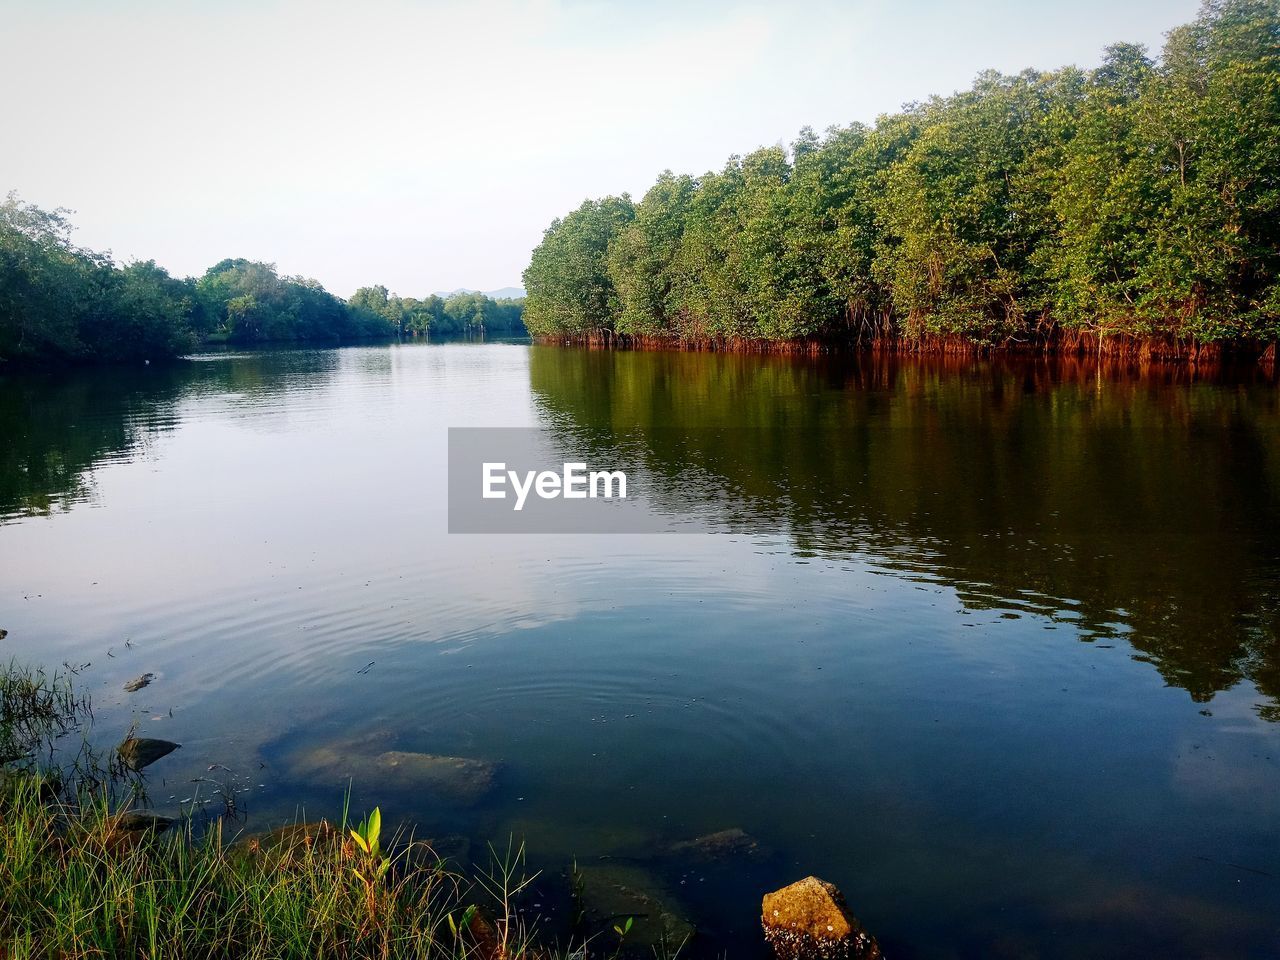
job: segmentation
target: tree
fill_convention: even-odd
[[[608,197],[600,201],[586,201],[579,209],[551,223],[523,276],[526,289],[525,322],[530,332],[537,334],[565,332],[589,336],[613,331],[621,309],[621,302],[607,270],[607,254],[611,241],[634,217],[634,207],[628,195]]]
[[[1131,43],[1109,46],[1097,70],[981,74],[971,89],[881,117],[873,127],[832,128],[822,140],[806,127],[789,148],[766,147],[696,178],[665,172],[634,208],[625,197],[588,202],[548,228],[527,270],[530,331],[536,335],[594,337],[612,332],[687,341],[844,339],[978,347],[1020,344],[1083,346],[1111,338],[1185,350],[1213,342],[1256,347],[1280,336],[1280,10],[1273,0],[1208,0],[1195,21],[1172,32],[1157,63]]]

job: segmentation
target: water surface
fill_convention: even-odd
[[[1169,372],[1135,375],[1049,364],[952,364],[570,350],[512,345],[404,346],[210,355],[178,368],[0,379],[0,622],[7,657],[82,666],[102,731],[140,730],[184,745],[153,769],[153,799],[163,812],[198,803],[213,764],[234,770],[248,829],[341,809],[342,788],[303,775],[308,752],[338,743],[501,761],[492,791],[475,804],[439,804],[391,782],[354,782],[352,804],[416,822],[425,835],[526,839],[549,901],[571,861],[636,875],[700,928],[695,953],[756,956],[759,894],[812,872],[835,882],[893,957],[1268,956],[1279,954],[1280,851],[1280,393],[1273,382]],[[669,536],[449,536],[446,532],[446,427],[540,426],[593,461],[636,450],[650,470],[680,481],[652,510],[699,516],[710,533]],[[704,863],[654,855],[670,843],[740,827],[761,844],[762,857]],[[145,671],[158,679],[131,696],[121,686]]]

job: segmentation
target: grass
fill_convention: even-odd
[[[250,841],[224,837],[220,820],[199,831],[190,819],[167,826],[149,821],[130,809],[140,797],[139,781],[117,767],[107,769],[85,747],[56,764],[57,743],[75,734],[90,705],[74,694],[73,674],[24,670],[11,664],[0,680],[0,742],[8,752],[0,763],[0,958],[233,958],[380,958],[587,958],[587,946],[554,952],[535,946],[515,902],[531,878],[523,873],[523,846],[508,846],[488,872],[469,879],[450,870],[426,845],[402,836],[381,845],[376,811],[351,830],[346,822],[301,824]]]
[[[7,957],[62,957],[435,958],[492,955],[491,939],[507,943],[503,957],[533,956],[525,933],[511,911],[491,922],[480,921],[467,894],[470,885],[417,843],[405,843],[386,858],[390,866],[380,877],[359,873],[368,857],[343,830],[321,823],[276,833],[271,842],[226,843],[217,824],[201,838],[193,835],[190,822],[163,833],[124,829],[127,821],[100,799],[69,805],[49,800],[49,783],[37,775],[6,776],[0,795],[0,939]]]

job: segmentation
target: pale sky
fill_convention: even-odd
[[[74,209],[78,243],[128,259],[154,259],[177,275],[197,275],[225,256],[274,261],[283,273],[313,276],[342,297],[362,285],[380,283],[405,296],[462,286],[489,289],[516,284],[545,226],[587,198],[628,191],[638,199],[664,168],[695,174],[721,167],[729,155],[792,139],[799,129],[870,120],[907,102],[967,87],[979,70],[1095,65],[1105,44],[1122,40],[1146,43],[1157,53],[1165,30],[1194,18],[1199,0],[861,0],[787,3],[585,0],[266,2],[0,0],[0,195],[15,188],[25,201]]]

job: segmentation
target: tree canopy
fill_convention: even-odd
[[[1145,340],[1184,345],[1274,341],[1280,333],[1280,12],[1272,0],[1207,0],[1195,22],[1172,30],[1158,60],[1130,43],[1110,46],[1097,69],[981,73],[970,90],[912,105],[871,125],[832,128],[821,138],[806,128],[789,148],[765,147],[696,178],[665,172],[637,204],[625,195],[588,202],[549,226],[525,273],[529,332],[540,336],[657,338],[685,341],[842,339],[978,345]]]
[[[240,259],[223,259],[197,279],[177,279],[150,260],[118,266],[109,255],[75,245],[68,210],[42,210],[11,193],[0,205],[0,360],[43,363],[120,362],[171,358],[205,343],[330,342],[438,334],[523,334],[523,300],[497,300],[471,293],[420,300],[395,296],[382,286],[363,287],[345,302],[311,278],[280,276],[274,264]]]

